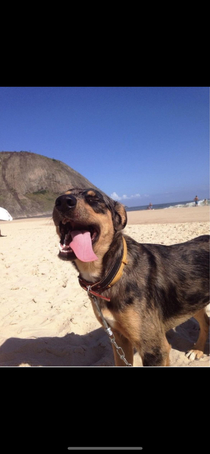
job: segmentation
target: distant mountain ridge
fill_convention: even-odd
[[[0,152],[0,206],[8,210],[13,218],[38,216],[41,215],[49,215],[52,213],[54,202],[57,196],[64,192],[71,187],[78,187],[85,188],[92,187],[98,189],[91,182],[73,169],[60,161],[33,153],[24,151],[18,152],[3,152]]]

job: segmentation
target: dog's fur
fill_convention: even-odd
[[[104,291],[103,296],[110,298],[109,303],[98,297],[98,303],[105,318],[111,327],[118,345],[124,350],[127,361],[133,365],[133,348],[135,347],[140,354],[144,366],[158,366],[169,365],[169,357],[170,347],[165,334],[169,329],[178,325],[193,316],[199,322],[200,330],[198,339],[192,350],[187,353],[189,357],[198,359],[202,356],[207,338],[209,321],[204,307],[209,303],[209,235],[201,236],[185,243],[168,246],[153,244],[139,244],[129,236],[124,235],[127,244],[128,254],[122,277],[111,288]],[[123,246],[122,237],[122,230],[125,226],[127,221],[126,212],[123,205],[111,199],[107,196],[93,189],[85,189],[73,188],[56,200],[53,214],[53,218],[59,237],[63,227],[69,222],[70,230],[79,229],[94,231],[93,250],[99,259],[92,262],[86,263],[78,259],[72,251],[66,258],[72,261],[83,279],[92,283],[99,281],[107,272],[121,254]],[[113,346],[115,365],[125,365]],[[100,323],[102,322],[93,304],[94,312]]]

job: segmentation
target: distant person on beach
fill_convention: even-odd
[[[204,199],[204,203],[205,207],[207,204],[208,206],[207,199]]]
[[[198,204],[198,199],[199,201],[197,194],[194,199],[195,203],[195,206],[199,205]]]
[[[153,205],[152,204],[151,202],[147,208],[149,210],[151,210]]]

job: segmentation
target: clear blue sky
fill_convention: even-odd
[[[0,87],[0,151],[29,151],[62,161],[89,179],[92,183],[117,200],[121,200],[125,205],[130,206],[181,201],[194,199],[196,194],[200,199],[209,197],[209,87]]]

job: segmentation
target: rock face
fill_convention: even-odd
[[[92,187],[97,189],[92,183],[70,167],[60,161],[29,152],[24,152],[0,152],[0,206],[8,210],[13,218],[37,216],[40,215],[51,215],[55,199],[59,195],[72,187],[78,187],[85,188]]]

